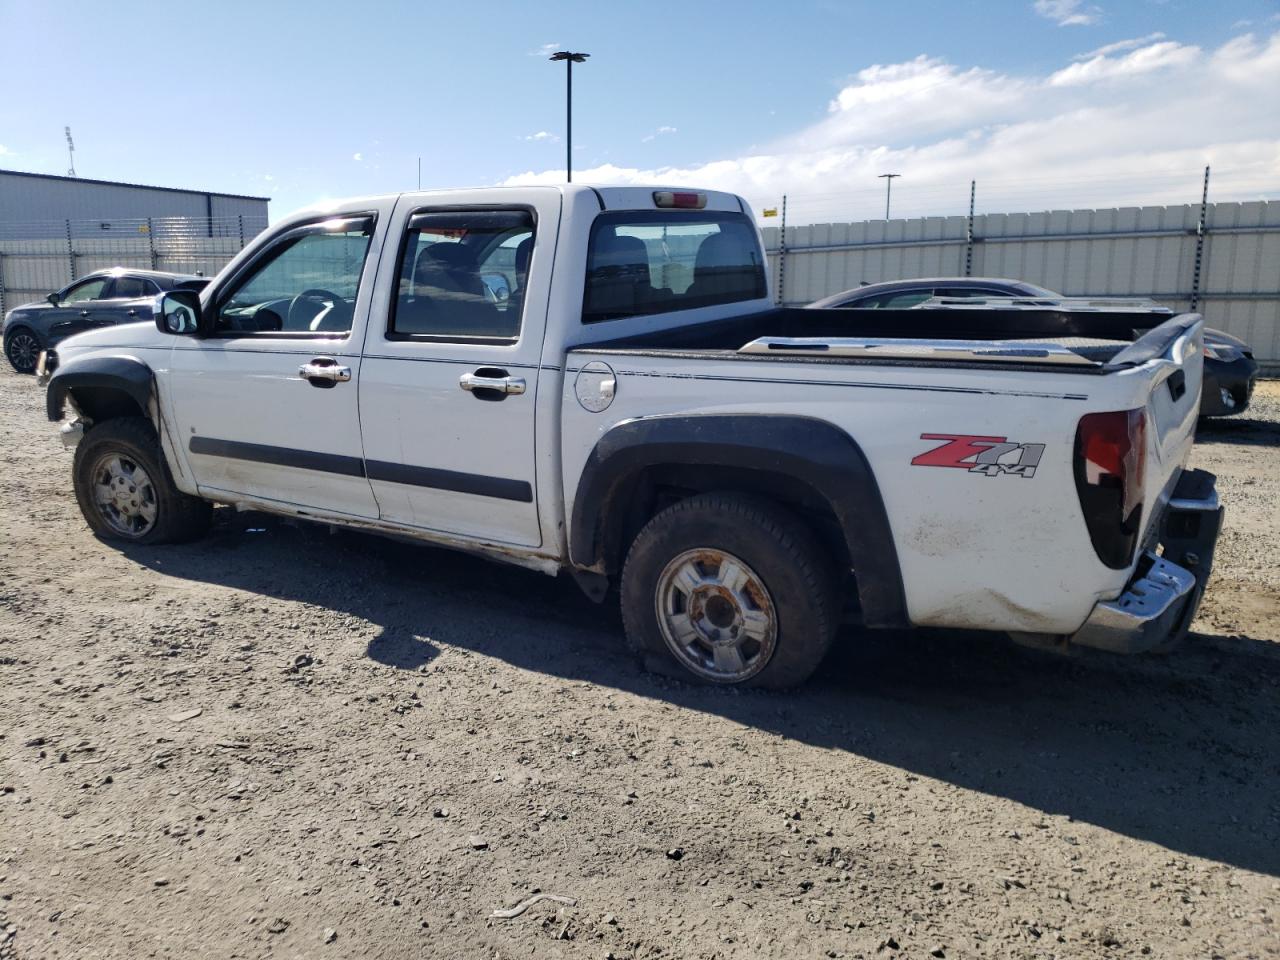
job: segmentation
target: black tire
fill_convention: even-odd
[[[44,348],[40,336],[26,326],[16,326],[6,333],[4,340],[4,349],[6,358],[14,370],[22,375],[34,373],[37,363],[39,351]]]
[[[829,558],[809,529],[788,511],[763,498],[729,493],[709,493],[688,498],[660,512],[637,534],[626,559],[621,582],[621,606],[628,645],[640,656],[649,670],[706,683],[785,689],[804,683],[818,667],[829,649],[838,622],[839,602]],[[658,613],[676,594],[663,586],[681,579],[670,568],[702,563],[702,554],[740,560],[764,589],[764,600],[754,606],[772,611],[772,650],[763,656],[764,644],[756,644],[755,666],[748,647],[744,671],[734,676],[713,676],[690,665],[687,650],[705,653],[702,636],[682,654],[678,639],[667,640],[673,620]],[[683,595],[689,606],[673,616],[695,621],[714,635],[724,635],[713,624],[710,602],[696,607],[693,598],[700,588]],[[723,622],[734,624],[743,622],[722,611]],[[729,627],[736,638],[739,628]]]
[[[211,523],[212,505],[206,501],[183,493],[175,486],[152,424],[141,416],[108,420],[89,429],[76,447],[73,468],[73,480],[77,501],[87,523],[97,536],[110,541],[144,544],[176,543],[195,539],[205,534]],[[99,505],[94,493],[104,462],[113,457],[141,468],[149,481],[147,503],[154,515],[145,528],[132,532],[121,529],[119,520],[113,521],[110,510]]]

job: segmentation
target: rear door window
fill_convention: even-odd
[[[475,209],[422,211],[411,216],[401,258],[398,292],[388,326],[389,339],[429,339],[455,341],[512,341],[519,337],[527,279],[534,243],[535,224],[533,214],[527,210]]]
[[[151,282],[141,278],[131,277],[117,277],[115,281],[111,296],[114,299],[134,299],[146,297],[157,292],[157,288]]]
[[[969,287],[957,287],[953,288],[940,288],[936,290],[936,296],[947,298],[976,298],[1009,297],[1014,295],[1011,291],[1004,292],[991,288]]]
[[[898,290],[897,291],[866,298],[850,305],[858,309],[904,309],[913,307],[931,298],[933,294],[931,289]]]
[[[742,214],[703,212],[666,211],[651,213],[623,212],[598,216],[591,231],[582,321],[589,323],[757,299],[767,296],[764,262],[754,225]]]

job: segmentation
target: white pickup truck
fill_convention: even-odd
[[[1212,475],[1183,469],[1192,443],[1202,377],[1201,319],[1178,315],[1134,341],[1092,337],[1089,311],[1033,310],[847,312],[774,308],[759,234],[746,203],[727,193],[575,185],[410,193],[352,200],[294,214],[255,240],[200,293],[177,291],[158,298],[155,324],[122,326],[73,337],[42,358],[48,413],[75,447],[74,488],[85,518],[98,536],[137,544],[189,540],[207,529],[213,502],[407,536],[554,573],[567,569],[597,601],[618,584],[628,642],[656,670],[678,666],[704,682],[784,687],[800,683],[819,665],[841,621],[872,627],[931,626],[1001,631],[1030,642],[1135,651],[1169,644],[1186,632],[1208,577],[1221,516]]]

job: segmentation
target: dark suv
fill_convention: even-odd
[[[47,297],[46,301],[20,305],[9,312],[3,324],[3,352],[13,368],[20,373],[32,373],[35,369],[39,352],[72,335],[109,325],[151,321],[154,297],[163,292],[176,289],[200,289],[209,282],[205,277],[156,271],[114,268],[93,272]]]
[[[1029,283],[1007,279],[972,277],[924,278],[868,284],[816,301],[808,306],[815,308],[902,309],[915,307],[934,297],[950,298],[1005,297],[1060,300],[1063,295]],[[1217,416],[1240,413],[1248,406],[1258,373],[1258,365],[1248,344],[1232,335],[1206,327],[1204,331],[1205,360],[1200,416]]]

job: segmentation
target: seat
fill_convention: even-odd
[[[534,238],[531,234],[517,245],[514,256],[515,288],[511,291],[506,310],[518,319],[521,315],[527,284],[528,274],[534,242]]]
[[[412,297],[402,297],[397,312],[395,327],[397,333],[504,337],[512,335],[513,322],[505,317],[488,300],[471,250],[461,243],[437,242],[422,248],[415,262]]]
[[[685,294],[692,299],[718,299],[728,295],[739,295],[754,288],[758,280],[758,271],[754,265],[742,262],[742,248],[727,234],[722,232],[709,235],[700,244],[696,255],[692,282]]]
[[[597,236],[593,250],[588,279],[588,295],[587,308],[590,313],[610,315],[640,312],[654,297],[647,247],[639,238],[617,234],[615,229]]]

